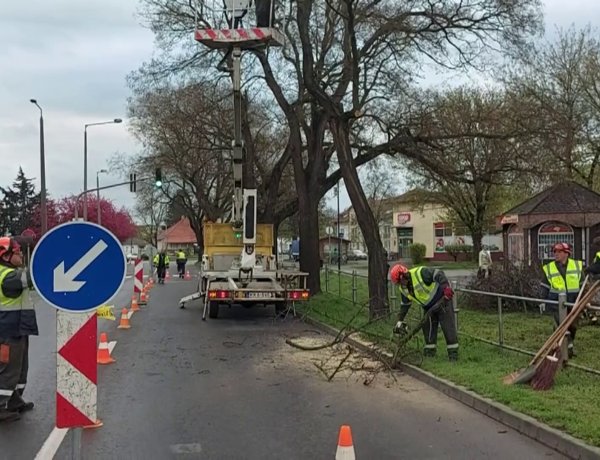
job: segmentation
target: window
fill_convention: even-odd
[[[574,233],[572,227],[566,224],[554,222],[552,222],[541,225],[538,235],[538,256],[540,261],[551,259],[553,259],[553,255],[552,248],[554,244],[561,242],[569,243],[572,247],[574,244]]]
[[[434,227],[435,237],[453,236],[452,228],[451,224],[447,223],[434,223]]]
[[[512,263],[517,264],[522,263],[524,255],[523,252],[523,235],[517,227],[516,225],[512,225],[508,231],[508,258]]]

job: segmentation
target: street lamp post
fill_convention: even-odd
[[[30,99],[30,102],[38,108],[40,112],[40,118],[39,122],[40,128],[40,179],[41,183],[40,188],[40,211],[41,231],[41,235],[44,235],[47,231],[48,224],[47,221],[47,211],[46,188],[45,165],[45,157],[44,134],[43,111],[36,99]]]
[[[87,128],[91,126],[95,126],[109,124],[117,124],[122,122],[121,118],[116,118],[110,121],[91,123],[84,125],[84,190],[83,213],[83,220],[87,222],[87,195],[84,194],[87,192],[87,132]]]
[[[97,170],[96,177],[97,199],[97,221],[98,225],[101,225],[101,214],[100,195],[99,174],[102,173],[108,173],[107,169],[102,169],[98,171]]]

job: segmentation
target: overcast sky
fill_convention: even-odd
[[[123,124],[88,127],[88,188],[95,187],[96,171],[107,167],[107,161],[117,151],[133,155],[139,147],[129,133],[125,119],[126,101],[129,94],[125,77],[151,57],[153,50],[153,35],[141,26],[136,14],[138,3],[133,0],[31,0],[21,2],[0,0],[0,186],[11,185],[20,165],[28,177],[35,177],[39,189],[39,110],[28,101],[35,97],[44,110],[47,187],[54,199],[83,190],[83,137],[85,124],[123,118]],[[567,27],[573,24],[584,26],[591,20],[600,18],[600,0],[544,0],[547,33],[552,33],[556,26]],[[133,196],[124,188],[104,192],[119,205],[133,206]],[[119,176],[102,174],[100,178],[103,184],[119,181]],[[342,207],[349,202],[343,193]]]

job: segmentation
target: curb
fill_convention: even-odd
[[[540,422],[532,417],[518,412],[504,405],[479,395],[461,386],[436,376],[415,366],[403,364],[401,371],[475,410],[560,453],[572,459],[581,460],[600,460],[600,448],[589,445],[578,439]],[[389,353],[380,350],[372,344],[352,338],[348,338],[344,341],[362,351],[371,352],[375,351],[388,357],[393,356]],[[333,327],[312,318],[304,317],[304,321],[332,335],[337,335],[339,331]]]

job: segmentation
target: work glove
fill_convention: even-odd
[[[394,334],[398,334],[403,335],[408,334],[408,328],[407,324],[402,321],[398,321],[394,327],[393,332]]]
[[[450,286],[446,286],[445,288],[444,286],[443,293],[444,297],[446,300],[450,300],[453,298],[454,292]]]
[[[537,306],[539,307],[540,314],[542,314],[546,312],[546,305],[545,303],[541,303]]]

